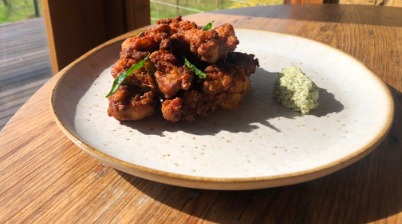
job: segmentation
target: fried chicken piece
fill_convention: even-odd
[[[137,36],[134,36],[126,39],[122,44],[121,48],[121,52],[145,51],[150,52],[157,50],[159,48],[159,44],[165,39],[169,38],[171,34],[171,27],[167,24],[158,24],[154,26],[153,26],[147,30],[142,32]]]
[[[113,77],[114,78],[115,78],[122,73],[129,69],[129,68],[143,59],[148,55],[148,52],[136,51],[132,52],[122,52],[120,55],[120,59],[117,61],[115,63],[112,67],[112,69],[111,73]]]
[[[248,91],[250,84],[249,78],[243,73],[238,73],[235,77],[235,79],[236,85],[232,85],[225,93],[226,93],[225,97],[223,101],[219,103],[219,107],[223,110],[231,110],[236,108],[239,106],[246,95]]]
[[[221,101],[218,106],[224,110],[231,110],[239,106],[241,102],[247,93],[250,85],[250,81],[248,77],[253,73],[255,73],[256,69],[259,65],[258,60],[254,58],[254,55],[237,52],[230,52],[227,61],[219,64],[208,66],[204,71],[207,76],[202,86],[202,90],[204,93],[211,94],[225,93],[224,100]]]
[[[154,63],[156,68],[154,75],[160,92],[163,94],[164,98],[169,99],[173,98],[179,90],[186,90],[190,89],[193,77],[193,72],[184,65],[180,65],[176,58],[173,54],[169,52],[164,50],[160,50],[152,53],[150,57],[150,61]]]
[[[157,87],[155,82],[151,75],[150,70],[154,69],[152,65],[154,63],[147,61],[144,67],[134,72],[128,77],[124,81],[118,90],[114,94],[109,97],[108,115],[114,117],[119,120],[140,120],[152,115],[156,109],[157,101]],[[121,73],[117,68],[116,64],[120,67],[122,65],[117,63],[114,65],[114,73],[112,69],[112,74],[116,76]],[[123,72],[124,71],[123,67],[118,68]],[[123,60],[119,60],[118,62],[125,61]]]
[[[225,94],[218,94],[214,95],[206,94],[196,90],[185,91],[182,97],[183,104],[182,115],[182,119],[189,122],[193,122],[197,116],[205,116],[213,112],[218,108],[218,104],[223,100]]]
[[[198,56],[201,60],[210,64],[213,64],[220,60],[225,60],[228,53],[234,51],[239,42],[236,36],[232,25],[228,24],[224,24],[214,29],[207,30],[205,31],[201,29],[195,28],[190,29],[186,30],[179,30],[176,34],[172,35],[171,39],[174,51],[178,52],[182,52],[186,55],[189,55],[182,49],[189,49],[189,51]]]
[[[177,97],[171,100],[165,100],[162,104],[161,110],[162,112],[163,117],[167,120],[174,123],[178,122],[181,119],[182,115],[182,102],[181,98]]]
[[[181,120],[184,120],[190,122],[194,121],[198,116],[205,116],[216,110],[218,108],[218,104],[224,99],[224,94],[211,95],[200,92],[196,90],[191,90],[185,91],[182,95],[171,100],[165,100],[162,104],[162,113],[164,118],[169,121],[175,123]]]
[[[190,21],[184,20],[183,21],[181,16],[178,16],[172,19],[170,18],[159,20],[157,20],[156,23],[158,25],[163,25],[161,24],[168,25],[171,29],[171,30],[170,34],[172,35],[180,31],[188,30],[193,29],[197,29],[198,27],[196,23]]]
[[[155,80],[153,79],[151,74],[144,69],[143,68],[136,71],[126,78],[123,84],[134,88],[141,92],[153,91],[157,91],[157,86]]]
[[[226,91],[234,85],[236,85],[235,80],[235,78],[234,74],[235,74],[234,68],[230,68],[229,66],[226,66],[226,68],[221,68],[220,66],[216,65],[209,65],[204,71],[206,75],[205,81],[202,84],[202,92],[208,94],[217,94]]]
[[[127,70],[133,65],[137,63],[146,57],[150,53],[155,51],[159,49],[162,42],[166,42],[169,38],[171,29],[169,25],[165,24],[160,24],[152,27],[148,30],[143,32],[139,35],[128,38],[124,41],[121,46],[121,51],[119,60],[113,65],[112,70],[112,76],[115,78],[120,74]]]
[[[122,52],[143,51],[151,52],[158,49],[159,45],[152,36],[148,35],[144,36],[134,36],[124,41],[122,45]]]
[[[130,87],[126,85],[122,85],[114,94],[109,97],[109,102],[108,115],[114,117],[118,120],[124,121],[125,120],[140,120],[150,116],[154,113],[156,104],[156,94],[151,91],[143,93],[136,93],[137,91]]]
[[[239,43],[239,42],[236,36],[235,37],[235,32],[233,26],[230,24],[224,24],[220,26],[219,26],[214,29],[213,29],[218,35],[220,41],[218,41],[219,45],[215,47],[219,50],[218,51],[217,56],[212,55],[211,58],[213,60],[204,60],[210,63],[215,63],[210,61],[214,61],[213,59],[217,58],[216,62],[221,59],[226,59],[228,53],[234,51]],[[203,58],[203,54],[208,55],[208,52],[212,50],[209,48],[209,44],[204,45],[202,44],[198,50],[198,54]]]
[[[246,95],[250,85],[249,79],[245,72],[243,66],[237,66],[226,63],[222,65],[210,65],[204,70],[207,76],[202,86],[202,92],[213,95],[214,94],[225,93],[225,97],[223,99],[218,105],[221,109],[226,110],[230,110],[235,108],[240,105],[241,102],[245,95]]]
[[[255,58],[255,55],[238,52],[230,52],[229,54],[228,52],[227,62],[233,65],[241,66],[243,68],[246,75],[249,76],[254,73],[256,72],[257,67],[259,67],[259,63],[258,59]]]
[[[193,29],[197,29],[198,27],[196,23],[190,21],[184,20],[182,20],[181,16],[179,16],[172,19],[168,18],[169,19],[157,20],[156,22],[157,26],[167,26],[171,29],[169,31],[169,38],[164,38],[160,43],[159,47],[162,49],[170,50],[171,48],[171,44],[172,40],[170,37],[171,36],[181,31]]]
[[[230,110],[235,108],[240,105],[250,86],[250,81],[248,77],[253,73],[255,73],[256,69],[259,65],[258,60],[254,58],[254,55],[237,52],[228,53],[227,61],[206,67],[204,71],[207,76],[202,85],[202,92],[209,94],[216,94],[225,92],[225,100],[219,104],[220,109]]]

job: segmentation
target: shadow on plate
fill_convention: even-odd
[[[326,116],[331,113],[337,113],[341,112],[344,108],[344,106],[340,101],[336,100],[335,95],[322,88],[319,88],[319,98],[318,102],[319,106],[318,108],[311,111],[310,113],[311,115],[319,117]]]
[[[256,73],[251,76],[251,86],[249,91],[242,103],[240,107],[230,111],[216,111],[205,117],[198,117],[194,123],[180,122],[177,124],[172,124],[163,119],[160,112],[151,117],[144,120],[133,122],[121,122],[121,124],[137,130],[145,134],[158,135],[163,136],[167,132],[176,132],[180,131],[197,135],[214,135],[222,131],[234,133],[243,132],[249,132],[262,126],[268,127],[277,132],[281,132],[280,129],[271,124],[270,120],[275,119],[280,117],[286,119],[293,119],[297,117],[304,116],[299,113],[283,107],[272,96],[274,81],[278,78],[278,73],[272,73],[262,69],[258,69]],[[343,110],[343,106],[340,102],[336,100],[333,94],[324,89],[320,89],[320,93],[319,108],[312,112],[311,116],[325,116],[331,113],[337,113]]]

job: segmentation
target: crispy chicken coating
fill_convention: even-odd
[[[150,116],[154,113],[156,104],[156,97],[155,93],[151,91],[144,93],[136,93],[137,91],[129,87],[130,86],[123,85],[112,95],[109,98],[109,102],[108,115],[112,116],[121,121],[128,120],[140,120]]]
[[[206,94],[196,90],[190,90],[183,92],[183,94],[171,100],[165,100],[162,104],[162,113],[164,118],[169,121],[174,123],[182,120],[190,122],[194,121],[198,116],[205,116],[216,110],[218,108],[218,104],[224,100],[225,94],[220,94],[214,95]]]
[[[223,66],[212,65],[207,67],[205,70],[207,77],[202,86],[202,91],[207,94],[212,95],[220,94],[221,93],[225,93],[224,99],[220,101],[218,105],[221,109],[230,110],[235,108],[240,105],[241,102],[248,90],[250,85],[250,82],[248,77],[244,71],[243,67],[239,66],[231,66],[227,64]]]
[[[234,51],[239,42],[235,34],[233,26],[229,24],[224,24],[214,29],[206,30],[199,29],[195,29],[181,30],[172,36],[172,43],[174,48],[188,48],[190,52],[198,56],[201,60],[210,64],[214,64],[220,60],[226,59],[228,53]]]
[[[133,52],[123,52],[120,54],[120,58],[112,67],[112,71],[111,71],[113,78],[115,78],[120,74],[124,72],[132,66],[140,61],[145,58],[148,54],[147,52],[135,51]]]
[[[182,20],[181,16],[178,16],[174,18],[170,18],[159,20],[157,20],[156,23],[158,25],[168,25],[171,29],[171,35],[180,31],[188,30],[193,29],[198,29],[198,27],[196,23],[190,21],[184,20]]]
[[[249,76],[254,73],[256,72],[257,67],[259,67],[259,62],[255,57],[254,55],[250,54],[243,53],[237,52],[230,52],[228,55],[227,62],[233,65],[236,65],[243,68],[246,75]]]
[[[129,76],[115,93],[110,96],[109,99],[108,115],[114,117],[118,120],[140,120],[150,116],[154,113],[157,105],[157,87],[156,83],[150,73],[154,69],[150,62],[146,62],[144,67],[136,71]],[[112,75],[118,75],[112,72]]]
[[[150,59],[155,65],[156,69],[154,76],[160,91],[165,99],[171,99],[176,95],[179,90],[187,90],[191,87],[191,83],[193,78],[193,72],[184,65],[180,65],[175,56],[170,52],[163,50],[159,50],[161,51],[156,51],[151,54]]]
[[[182,117],[182,99],[178,97],[175,98],[171,100],[166,100],[162,103],[162,107],[161,108],[163,117],[167,120],[174,123],[180,121]]]
[[[205,116],[216,110],[221,98],[219,94],[215,95],[206,94],[196,90],[190,90],[192,91],[187,91],[183,94],[182,98],[183,102],[182,117],[183,120],[191,122],[195,120],[197,116]]]

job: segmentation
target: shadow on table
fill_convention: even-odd
[[[348,6],[336,4],[312,5],[301,4],[299,5],[284,5],[261,7],[256,7],[220,10],[209,13],[213,13],[258,17],[282,19],[303,20],[310,21],[333,22],[340,23],[363,24],[386,26],[402,26],[402,20],[397,20],[394,15],[400,15],[402,11],[400,8],[394,7],[384,7],[374,6],[358,5]]]
[[[159,202],[188,214],[189,219],[193,216],[209,221],[220,223],[359,223],[365,223],[389,217],[402,211],[402,152],[401,148],[402,124],[401,114],[402,108],[402,94],[393,89],[394,99],[396,103],[395,119],[391,131],[379,147],[366,157],[358,162],[342,170],[328,176],[309,182],[290,186],[259,190],[241,191],[217,191],[182,188],[143,180],[121,172],[118,173],[140,191]]]

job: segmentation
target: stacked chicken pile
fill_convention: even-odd
[[[258,61],[253,55],[237,52],[233,52],[239,43],[232,25],[225,24],[212,29],[208,29],[198,26],[193,22],[182,20],[180,16],[173,19],[158,20],[156,25],[138,35],[127,39],[123,42],[119,60],[112,66],[112,76],[116,78],[137,63],[146,58],[144,66],[129,75],[109,98],[108,114],[119,120],[140,120],[152,115],[155,111],[161,109],[163,117],[168,121],[177,122],[181,120],[194,121],[196,117],[206,115],[218,109],[231,110],[239,105],[249,89],[250,84],[249,77],[258,68]]]

